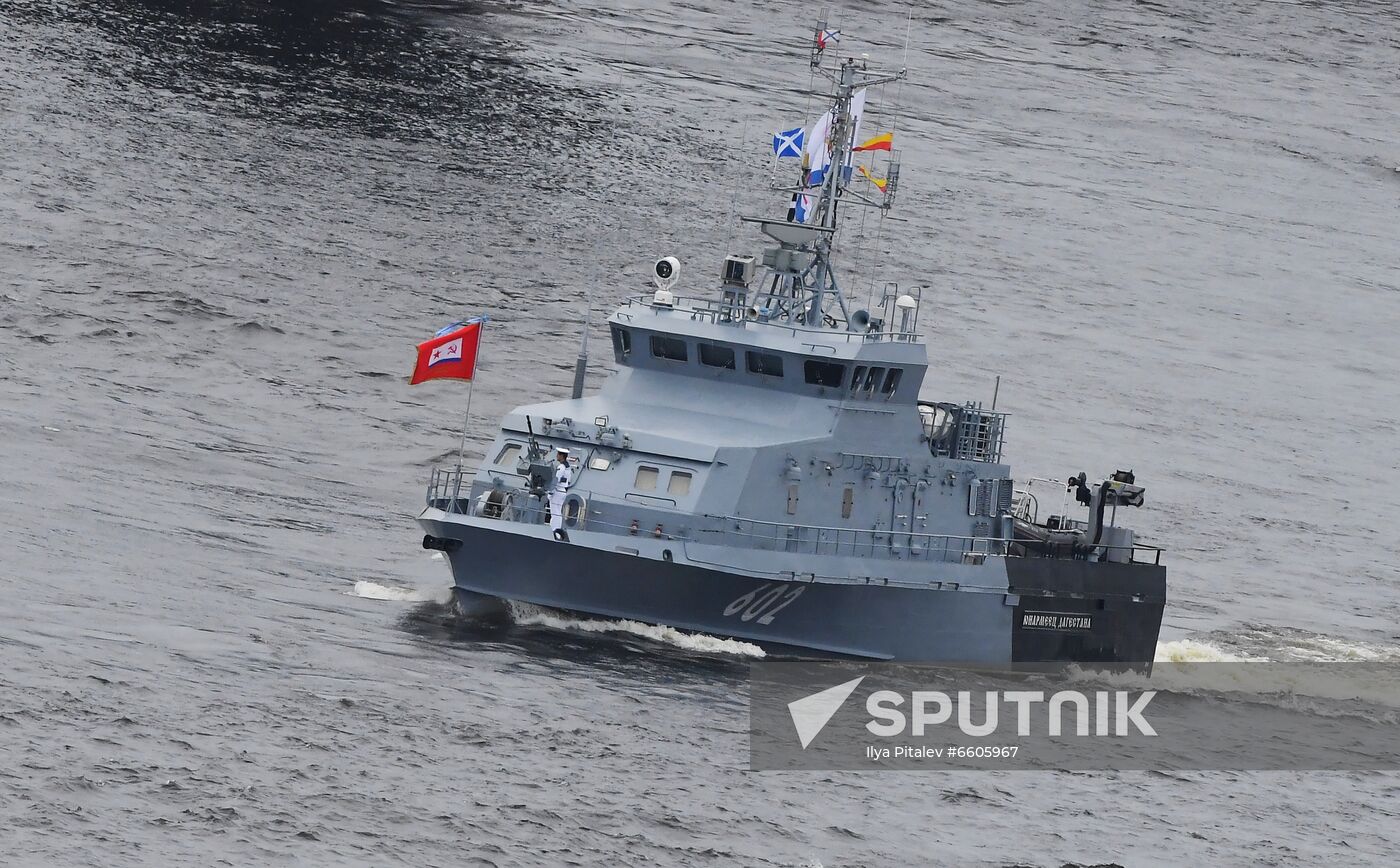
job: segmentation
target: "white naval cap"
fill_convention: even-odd
[[[570,454],[569,449],[563,447],[559,447],[556,451],[558,453],[566,456]]]

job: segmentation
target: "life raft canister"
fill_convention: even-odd
[[[586,499],[583,495],[576,493],[568,493],[564,499],[562,507],[563,515],[563,523],[566,528],[579,528],[584,525],[586,517]]]

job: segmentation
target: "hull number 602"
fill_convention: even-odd
[[[757,619],[757,623],[764,625],[771,624],[778,613],[801,596],[806,589],[805,585],[792,586],[785,583],[769,583],[761,586],[756,589],[733,600],[724,610],[724,616],[733,616],[737,614],[744,623]]]

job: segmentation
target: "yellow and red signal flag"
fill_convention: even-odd
[[[873,151],[892,151],[893,132],[888,132],[869,139],[852,149],[854,152]]]
[[[878,178],[873,175],[866,166],[860,165],[857,168],[865,178],[877,186],[881,192],[885,192],[888,182],[888,178]]]

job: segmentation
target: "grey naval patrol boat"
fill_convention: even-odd
[[[608,319],[616,370],[595,394],[584,394],[581,362],[571,399],[521,406],[507,415],[480,468],[448,467],[433,471],[423,512],[424,547],[443,551],[451,564],[457,610],[472,616],[499,610],[510,600],[748,640],[776,653],[1005,666],[1020,663],[1090,661],[1151,668],[1165,601],[1165,573],[1159,548],[1138,544],[1131,530],[1115,523],[1119,506],[1141,506],[1144,492],[1127,470],[1093,481],[1082,473],[1056,484],[1075,505],[1041,519],[1038,498],[1015,485],[1001,454],[1007,415],[977,404],[920,400],[930,360],[919,327],[921,293],[887,285],[874,311],[849,310],[832,267],[838,208],[861,202],[889,209],[899,180],[893,151],[879,201],[850,185],[864,89],[902,78],[904,70],[883,75],[858,58],[823,66],[816,48],[812,65],[830,81],[830,111],[808,133],[800,182],[780,189],[792,204],[785,219],[743,218],[769,240],[761,255],[725,257],[712,298],[683,297],[674,291],[679,264],[670,256],[654,264],[654,291],[627,299]],[[562,529],[552,531],[549,507],[556,451],[567,447],[573,480],[562,503]]]

